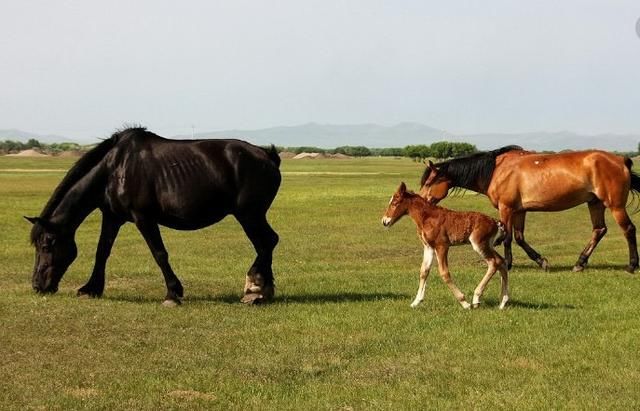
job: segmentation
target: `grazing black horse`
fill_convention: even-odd
[[[230,214],[238,220],[255,248],[257,256],[246,277],[243,302],[250,303],[272,299],[274,292],[272,254],[279,237],[267,222],[266,214],[277,193],[281,180],[279,168],[280,159],[274,147],[268,150],[237,140],[171,140],[160,137],[142,128],[129,128],[116,133],[80,158],[57,187],[39,217],[26,218],[33,223],[30,240],[36,249],[32,286],[38,293],[56,292],[60,280],[78,253],[74,238],[77,228],[96,207],[101,210],[103,219],[94,268],[88,282],[78,290],[78,295],[101,296],[105,286],[105,265],[120,227],[126,222],[133,222],[142,234],[163,274],[167,286],[166,305],[179,304],[184,289],[170,266],[167,253],[160,234],[159,225],[181,230],[195,230],[214,224]]]

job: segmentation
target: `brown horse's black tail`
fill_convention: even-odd
[[[632,170],[633,165],[633,161],[629,157],[625,157],[625,165],[628,169],[630,174],[630,190],[633,198],[632,202],[634,202],[637,204],[633,212],[638,212],[640,209],[640,201],[637,201],[640,194],[640,175]]]
[[[503,223],[497,220],[496,221],[498,228],[498,232],[497,236],[494,241],[493,246],[495,247],[501,245],[506,237],[506,231]]]

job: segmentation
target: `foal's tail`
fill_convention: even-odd
[[[506,237],[506,231],[504,225],[501,221],[497,220],[496,219],[496,223],[498,228],[498,234],[494,241],[493,246],[497,246],[501,245]]]
[[[640,193],[640,175],[632,170],[633,165],[633,161],[629,157],[625,157],[625,165],[628,169],[630,174],[630,190],[632,194],[633,198],[633,202],[636,202],[637,198]],[[640,208],[640,204],[638,204],[633,212],[638,212]]]

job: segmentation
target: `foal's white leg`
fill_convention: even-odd
[[[501,301],[498,309],[505,309],[506,304],[509,300],[508,279],[508,272],[506,263],[501,257],[500,262],[501,263],[498,267],[501,275]]]
[[[423,260],[420,271],[419,283],[419,287],[415,298],[411,305],[412,309],[416,307],[424,300],[426,287],[426,283],[433,260],[434,250],[426,244],[424,247]]]

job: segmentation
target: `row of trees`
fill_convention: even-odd
[[[303,147],[278,147],[279,152],[286,151],[293,152],[297,154],[304,152],[316,152],[328,154],[342,154],[355,157],[376,156],[410,157],[417,161],[427,158],[435,158],[440,159],[464,156],[474,153],[478,151],[475,145],[465,143],[441,141],[428,145],[410,145],[403,148],[369,148],[362,146],[343,146],[332,149],[325,149],[317,147],[301,146]]]
[[[80,144],[67,142],[63,143],[56,143],[48,144],[42,143],[35,139],[30,139],[26,142],[24,142],[9,140],[0,141],[0,152],[7,153],[16,153],[23,150],[32,149],[36,149],[44,153],[51,154],[55,154],[64,151],[71,151],[80,150],[81,148]]]

